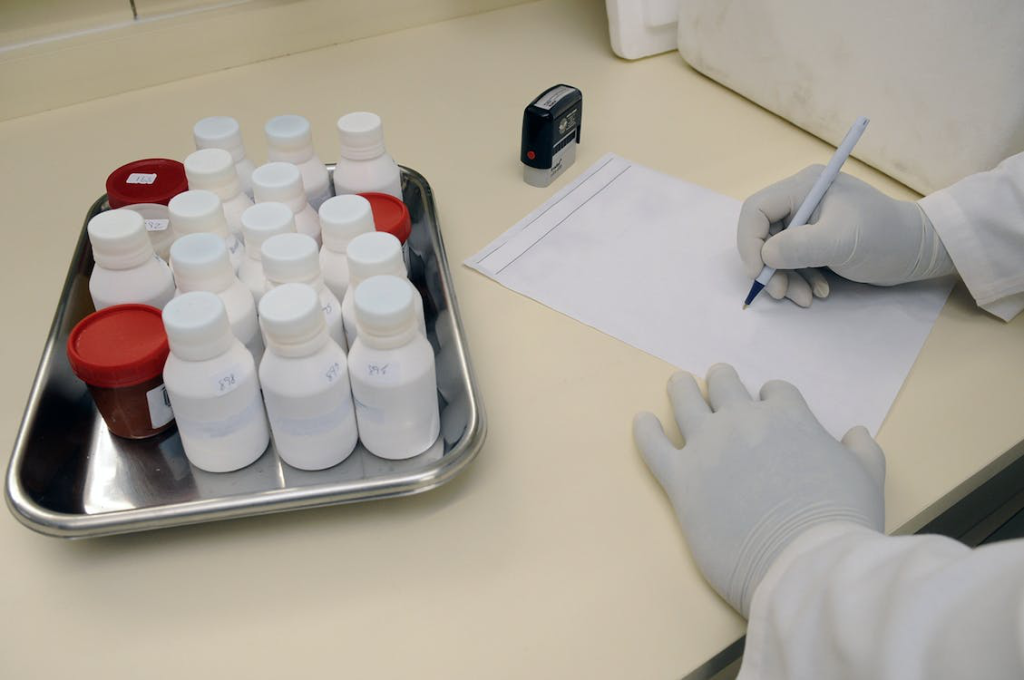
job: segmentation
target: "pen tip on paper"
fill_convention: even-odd
[[[748,308],[749,305],[744,303],[742,309],[744,310]]]

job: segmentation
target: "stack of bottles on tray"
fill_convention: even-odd
[[[225,117],[204,118],[193,127],[197,150],[180,163],[164,159],[137,160],[113,172],[106,183],[111,210],[96,215],[87,226],[95,263],[88,286],[97,311],[79,323],[69,337],[68,354],[73,371],[86,382],[111,432],[129,438],[153,437],[176,423],[185,452],[195,466],[214,473],[241,469],[261,457],[272,439],[282,460],[299,469],[320,470],[339,464],[351,454],[360,439],[372,454],[389,459],[407,459],[429,450],[439,437],[439,417],[433,349],[427,340],[422,297],[408,279],[406,243],[412,230],[408,210],[402,200],[399,168],[385,150],[380,117],[360,111],[337,120],[342,152],[331,182],[325,166],[314,153],[309,121],[299,115],[273,117],[265,126],[270,162],[255,168],[247,156],[236,120]]]

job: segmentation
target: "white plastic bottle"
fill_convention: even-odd
[[[341,306],[342,316],[348,347],[352,346],[358,334],[354,299],[356,290],[363,281],[373,276],[392,275],[405,279],[407,275],[400,241],[392,235],[382,232],[374,232],[357,236],[349,243],[346,253],[349,275],[349,284]],[[416,321],[419,329],[425,335],[425,318],[422,298],[412,285],[406,281],[413,293]]]
[[[349,273],[346,253],[349,242],[361,234],[375,232],[374,221],[369,201],[359,195],[343,195],[328,199],[320,208],[319,213],[323,245],[320,252],[320,265],[326,284],[339,300],[343,300],[348,287]]]
[[[230,153],[235,165],[242,191],[252,198],[253,194],[251,178],[255,166],[247,157],[238,123],[234,118],[223,116],[214,116],[201,119],[194,125],[193,133],[196,149],[217,148],[224,149]]]
[[[217,194],[221,201],[229,231],[240,241],[244,240],[241,224],[241,215],[245,210],[253,205],[253,201],[243,190],[230,153],[222,149],[209,148],[197,151],[186,157],[184,165],[189,187],[194,190],[207,190]]]
[[[258,370],[276,450],[285,462],[299,469],[318,470],[334,466],[347,459],[356,446],[358,435],[345,354],[339,345],[329,337],[317,294],[309,285],[293,283],[277,287],[267,293],[260,302],[260,323],[269,345]]]
[[[270,119],[265,125],[265,131],[268,147],[268,160],[273,161],[280,161],[292,163],[300,170],[302,182],[310,205],[316,212],[324,202],[333,195],[333,187],[325,165],[317,156],[314,149],[309,121],[300,115],[282,115]]]
[[[267,239],[280,234],[295,233],[294,215],[286,205],[276,202],[258,203],[245,211],[242,217],[242,223],[245,236],[245,256],[238,270],[238,277],[252,294],[254,301],[258,304],[266,289],[266,280],[262,263],[262,245]]]
[[[319,248],[321,241],[319,220],[316,213],[308,203],[298,168],[294,164],[283,162],[272,162],[260,166],[253,174],[253,183],[256,203],[271,201],[283,203],[289,207],[294,214],[296,232],[312,237]]]
[[[326,286],[320,269],[317,246],[311,238],[302,234],[282,234],[270,238],[263,243],[261,255],[266,282],[265,293],[278,286],[289,283],[302,283],[311,286],[317,293],[320,300],[328,332],[331,338],[346,351],[348,347],[343,326],[340,303],[336,297]]]
[[[381,118],[375,114],[367,112],[354,112],[342,116],[337,123],[340,141],[340,157],[336,165],[333,178],[336,195],[370,192],[388,193],[401,200],[402,196],[400,170],[392,157],[387,153],[384,142]]]
[[[257,365],[262,357],[264,349],[253,296],[248,289],[237,277],[231,266],[226,248],[222,240],[214,234],[196,233],[181,237],[171,247],[171,268],[174,275],[178,295],[194,291],[208,291],[218,295],[225,307],[232,332],[252,354]]]
[[[196,290],[175,298],[164,308],[163,319],[171,352],[164,369],[164,383],[174,411],[183,447],[190,462],[198,468],[211,472],[226,472],[243,468],[259,459],[269,444],[269,427],[261,397],[256,368],[252,355],[232,333],[224,305],[216,294]]]
[[[156,255],[144,224],[144,218],[137,212],[125,208],[101,212],[90,220],[87,228],[95,263],[89,282],[89,290],[96,310],[122,303],[142,303],[162,309],[174,296],[174,283],[171,271],[167,264]]]
[[[360,437],[366,449],[378,457],[395,460],[410,458],[428,450],[438,438],[440,425],[433,350],[417,327],[413,290],[406,279],[393,276],[377,276],[364,281],[356,292],[355,301],[359,335],[349,354],[349,370]]]
[[[233,270],[237,272],[244,257],[244,249],[241,242],[229,231],[225,215],[219,198],[215,193],[204,190],[189,190],[174,197],[168,204],[171,228],[174,230],[176,238],[195,233],[211,233],[219,237],[224,241]]]

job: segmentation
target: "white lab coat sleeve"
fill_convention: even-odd
[[[971,294],[982,308],[1005,320],[1010,320],[1024,309],[1024,152],[1006,159],[993,170],[969,176],[947,188],[935,192],[920,200],[919,204],[929,218]]]
[[[1006,541],[972,550],[954,540],[934,535],[889,537],[853,524],[835,522],[806,531],[781,553],[755,592],[750,613],[744,658],[737,680],[943,680],[1024,678],[1024,541]]]

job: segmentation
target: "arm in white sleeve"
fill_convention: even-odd
[[[809,678],[836,680],[928,680],[1024,678],[1024,541],[1008,541],[972,550],[954,540],[938,536],[889,537],[850,523],[830,523],[808,530],[783,551],[755,592],[750,613],[745,655],[738,680],[793,680]]]
[[[980,307],[1005,320],[1010,320],[1024,309],[1024,152],[1006,159],[993,170],[973,175],[920,200],[919,204],[929,218],[962,278]]]

